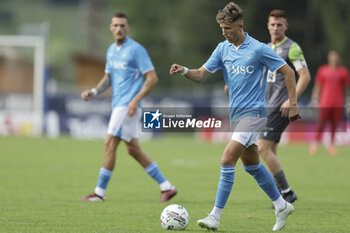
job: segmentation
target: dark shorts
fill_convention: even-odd
[[[281,112],[279,111],[274,111],[268,115],[267,122],[265,127],[259,136],[259,139],[262,139],[276,142],[278,143],[284,130],[285,130],[289,123],[290,122],[288,118],[285,118],[281,116]]]

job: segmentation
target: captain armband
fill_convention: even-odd
[[[297,60],[293,62],[293,67],[294,65],[295,70],[297,70],[297,71],[305,67],[307,67],[307,64],[305,60]]]

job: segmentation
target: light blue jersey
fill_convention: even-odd
[[[150,58],[145,48],[140,44],[128,37],[127,37],[124,43],[119,48],[115,42],[107,49],[105,72],[110,74],[110,77],[112,89],[112,109],[118,106],[127,106],[129,103],[140,90],[143,84],[143,74],[155,69]],[[141,107],[141,103],[140,101],[139,107]]]
[[[265,117],[267,116],[265,96],[267,72],[269,70],[273,72],[287,63],[271,49],[266,44],[262,43],[251,37],[246,32],[246,37],[243,43],[237,48],[231,43],[226,40],[226,41],[219,43],[207,62],[203,65],[205,69],[212,73],[213,73],[220,69],[222,72],[229,91],[230,111],[230,121],[236,121],[246,116],[252,116]]]

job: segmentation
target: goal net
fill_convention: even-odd
[[[45,38],[41,36],[8,36],[0,35],[0,135],[15,135],[38,136],[43,133],[44,125],[44,93],[45,59]]]

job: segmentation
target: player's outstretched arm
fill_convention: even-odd
[[[193,81],[197,83],[201,83],[202,82],[208,78],[210,73],[202,66],[201,68],[197,69],[188,69],[188,68],[177,64],[173,64],[170,68],[170,72],[169,70],[170,75],[174,75],[179,73],[188,79]]]
[[[128,115],[130,116],[134,115],[137,111],[138,105],[141,100],[149,93],[156,84],[158,82],[158,78],[155,70],[151,70],[145,74],[145,80],[141,89],[138,93],[128,105]]]
[[[285,65],[281,67],[278,71],[282,73],[283,74],[285,79],[286,85],[288,91],[289,99],[288,107],[281,107],[282,114],[283,118],[288,116],[290,121],[294,121],[298,119],[301,119],[298,109],[297,104],[297,96],[296,91],[295,76],[294,71],[288,66],[290,65],[285,64]]]
[[[88,90],[83,91],[81,94],[81,98],[86,101],[87,101],[93,97],[103,92],[108,88],[110,84],[110,80],[109,75],[108,73],[105,73],[103,77],[100,81],[96,87]]]

